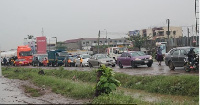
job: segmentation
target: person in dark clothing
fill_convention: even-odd
[[[4,66],[7,65],[7,59],[5,57],[3,58]]]
[[[194,53],[194,48],[191,48],[187,55],[188,57],[188,61],[192,62],[191,67],[192,67],[194,63],[194,59],[196,56],[195,51]]]
[[[157,56],[156,54],[156,60],[158,61],[159,65],[160,67],[161,65],[162,60],[163,62],[163,58],[162,51],[163,49],[159,46],[156,52]]]

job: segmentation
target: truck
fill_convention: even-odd
[[[50,66],[51,64],[52,67],[57,66],[62,66],[64,63],[65,56],[69,55],[68,54],[66,50],[51,50],[53,51],[49,51],[48,54],[48,66]]]
[[[122,53],[127,51],[127,48],[123,47],[108,47],[106,50],[107,55],[112,58],[116,61],[117,60],[117,56],[118,58]]]
[[[20,59],[26,59],[24,60],[29,61],[30,65],[32,63],[33,53],[32,54],[32,49],[27,45],[23,46],[18,46],[17,51],[17,58]]]

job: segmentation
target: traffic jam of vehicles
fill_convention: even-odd
[[[31,48],[27,46],[18,46],[17,51],[18,52],[12,52],[14,53],[9,52],[10,56],[4,57],[3,58],[4,54],[2,52],[1,60],[1,64],[5,66],[33,66],[40,67],[38,66],[55,67],[61,66],[68,67],[99,67],[102,65],[113,67],[117,66],[121,69],[125,67],[137,68],[138,66],[142,65],[146,65],[147,67],[151,67],[153,63],[157,58],[150,55],[145,54],[143,51],[129,51],[125,48],[115,47],[111,47],[107,48],[106,53],[102,54],[73,54],[69,53],[65,50],[54,50],[50,51],[49,50],[47,54],[32,54],[31,52]],[[172,49],[167,53],[164,54],[163,58],[162,58],[165,63],[165,65],[169,67],[170,70],[174,70],[176,66],[177,67],[184,67],[184,70],[187,71],[195,70],[199,70],[199,48],[197,47],[178,47]],[[192,50],[195,54],[195,56],[191,60],[189,53]],[[16,55],[18,56],[13,56]]]

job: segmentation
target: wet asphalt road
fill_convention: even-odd
[[[115,67],[110,67],[115,71],[113,72],[117,72],[124,73],[130,75],[179,75],[184,74],[195,75],[199,75],[199,72],[197,71],[186,72],[183,67],[176,67],[175,70],[170,70],[168,66],[167,67],[163,61],[161,66],[158,66],[158,62],[154,62],[152,66],[153,67],[148,67],[145,65],[138,66],[137,68],[125,67],[121,69],[116,65]],[[73,70],[86,71],[90,71],[96,69],[98,69],[98,67],[91,67],[93,68],[87,67],[64,67],[65,70]],[[29,66],[26,68],[34,68],[51,69],[59,69],[59,67],[35,67]]]

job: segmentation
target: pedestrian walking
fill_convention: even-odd
[[[161,62],[163,61],[163,57],[162,52],[163,49],[159,46],[157,49],[156,53],[157,55],[156,56],[156,60],[157,60],[159,64],[157,65],[161,66]]]

